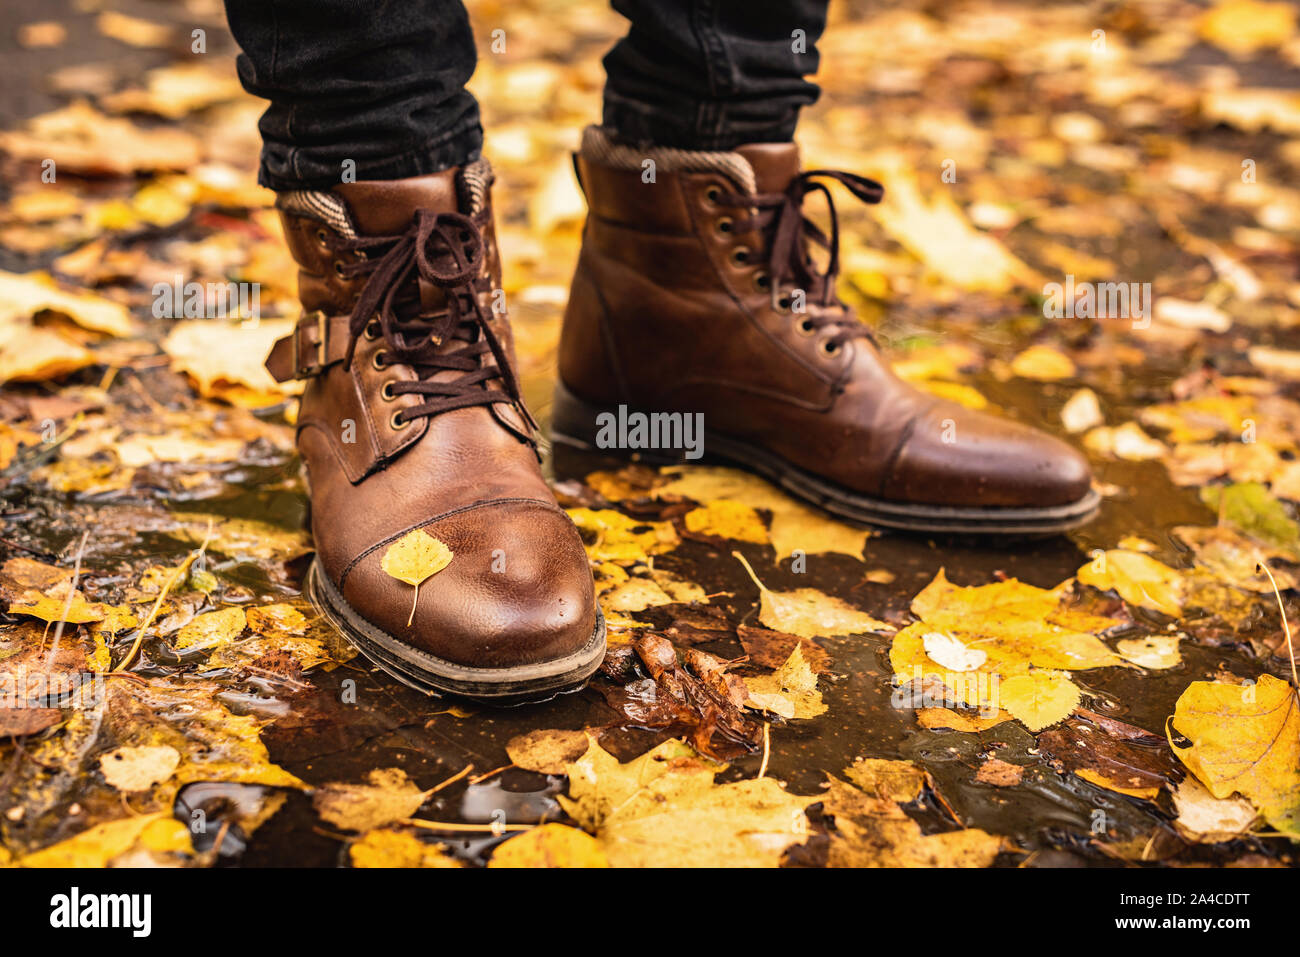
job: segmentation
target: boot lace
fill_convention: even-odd
[[[830,328],[834,333],[825,340],[828,347],[836,347],[854,338],[863,337],[875,342],[872,333],[835,294],[836,280],[840,270],[838,216],[827,180],[839,182],[858,200],[871,204],[879,203],[884,195],[883,185],[866,177],[838,170],[818,169],[798,173],[784,192],[760,194],[720,193],[714,201],[719,204],[753,211],[750,216],[737,219],[733,225],[735,231],[755,230],[765,237],[768,254],[767,268],[774,302],[786,300],[785,289],[803,289],[810,301],[822,308],[808,311],[803,321],[810,329]],[[802,213],[804,198],[814,190],[824,195],[829,213],[830,228],[829,235]],[[809,252],[810,242],[828,252],[826,269],[819,272]]]
[[[502,404],[514,406],[532,431],[538,426],[525,406],[518,381],[489,311],[482,303],[482,294],[490,292],[490,279],[481,272],[487,250],[480,229],[468,215],[418,209],[408,229],[399,235],[345,238],[343,248],[363,255],[339,268],[345,278],[368,277],[351,314],[345,364],[350,368],[358,341],[372,321],[377,322],[390,355],[382,365],[407,365],[416,371],[417,379],[396,381],[389,386],[390,395],[419,395],[423,401],[399,411],[394,421],[399,424],[461,408]],[[430,315],[421,307],[419,278],[442,289],[446,306]],[[535,442],[535,437],[508,426],[525,441]],[[438,377],[449,370],[459,375]],[[491,386],[497,380],[503,388]]]

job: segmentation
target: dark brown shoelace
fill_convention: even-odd
[[[736,231],[755,229],[765,236],[768,248],[767,270],[774,298],[788,299],[784,292],[787,288],[804,289],[809,301],[821,306],[826,311],[809,312],[803,321],[813,328],[834,327],[835,333],[826,340],[827,346],[837,346],[855,337],[873,338],[871,333],[836,296],[835,289],[839,268],[839,230],[838,217],[830,189],[823,179],[839,182],[856,198],[865,203],[878,204],[884,196],[884,186],[871,179],[845,171],[818,169],[805,171],[795,176],[784,192],[760,194],[721,193],[716,199],[717,204],[755,210],[755,214],[732,224]],[[830,220],[829,235],[803,214],[803,202],[808,193],[816,190],[825,196]],[[810,242],[828,251],[826,270],[818,273],[808,248]]]
[[[480,295],[489,291],[489,279],[481,274],[486,251],[482,234],[471,218],[461,213],[418,210],[409,228],[401,235],[360,237],[344,240],[343,248],[364,254],[358,261],[345,264],[340,271],[345,277],[368,276],[349,319],[349,348],[344,361],[350,366],[359,337],[376,321],[386,344],[384,365],[406,365],[416,370],[417,380],[397,380],[388,388],[391,395],[420,395],[424,401],[398,412],[397,424],[461,408],[505,404],[515,406],[533,431],[538,428],[522,399],[520,388],[490,313],[482,304]],[[443,290],[447,309],[425,316],[420,303],[419,282],[421,278]],[[533,443],[534,437],[512,428],[523,439]],[[436,375],[448,371],[461,373],[433,380]],[[504,390],[490,386],[496,379],[502,383]],[[490,352],[493,360],[485,363],[481,357]],[[457,348],[445,348],[452,341]]]

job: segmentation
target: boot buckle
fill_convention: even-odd
[[[328,321],[325,312],[321,310],[315,310],[302,318],[294,327],[292,334],[292,354],[294,359],[295,377],[301,379],[318,374],[326,366],[328,327]],[[317,330],[316,363],[313,367],[301,365],[301,330],[314,318]]]

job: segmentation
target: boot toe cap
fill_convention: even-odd
[[[1068,443],[1029,426],[944,403],[921,415],[897,456],[883,492],[890,497],[950,506],[1029,508],[1067,505],[1083,499],[1091,489],[1092,471],[1087,459]]]
[[[592,641],[596,620],[594,588],[588,561],[576,528],[562,510],[544,503],[491,503],[436,521],[423,529],[446,544],[454,555],[449,564],[416,588],[386,574],[380,566],[385,547],[376,548],[352,569],[344,584],[344,599],[366,620],[400,642],[440,659],[471,668],[502,669],[555,661],[580,652]]]

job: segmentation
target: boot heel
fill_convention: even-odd
[[[561,381],[557,381],[553,397],[550,432],[553,444],[605,455],[620,457],[655,465],[679,464],[688,460],[684,453],[671,449],[629,449],[618,444],[601,441],[603,423],[620,421],[620,408],[593,404],[576,396]],[[624,406],[622,410],[624,417],[629,413]]]

